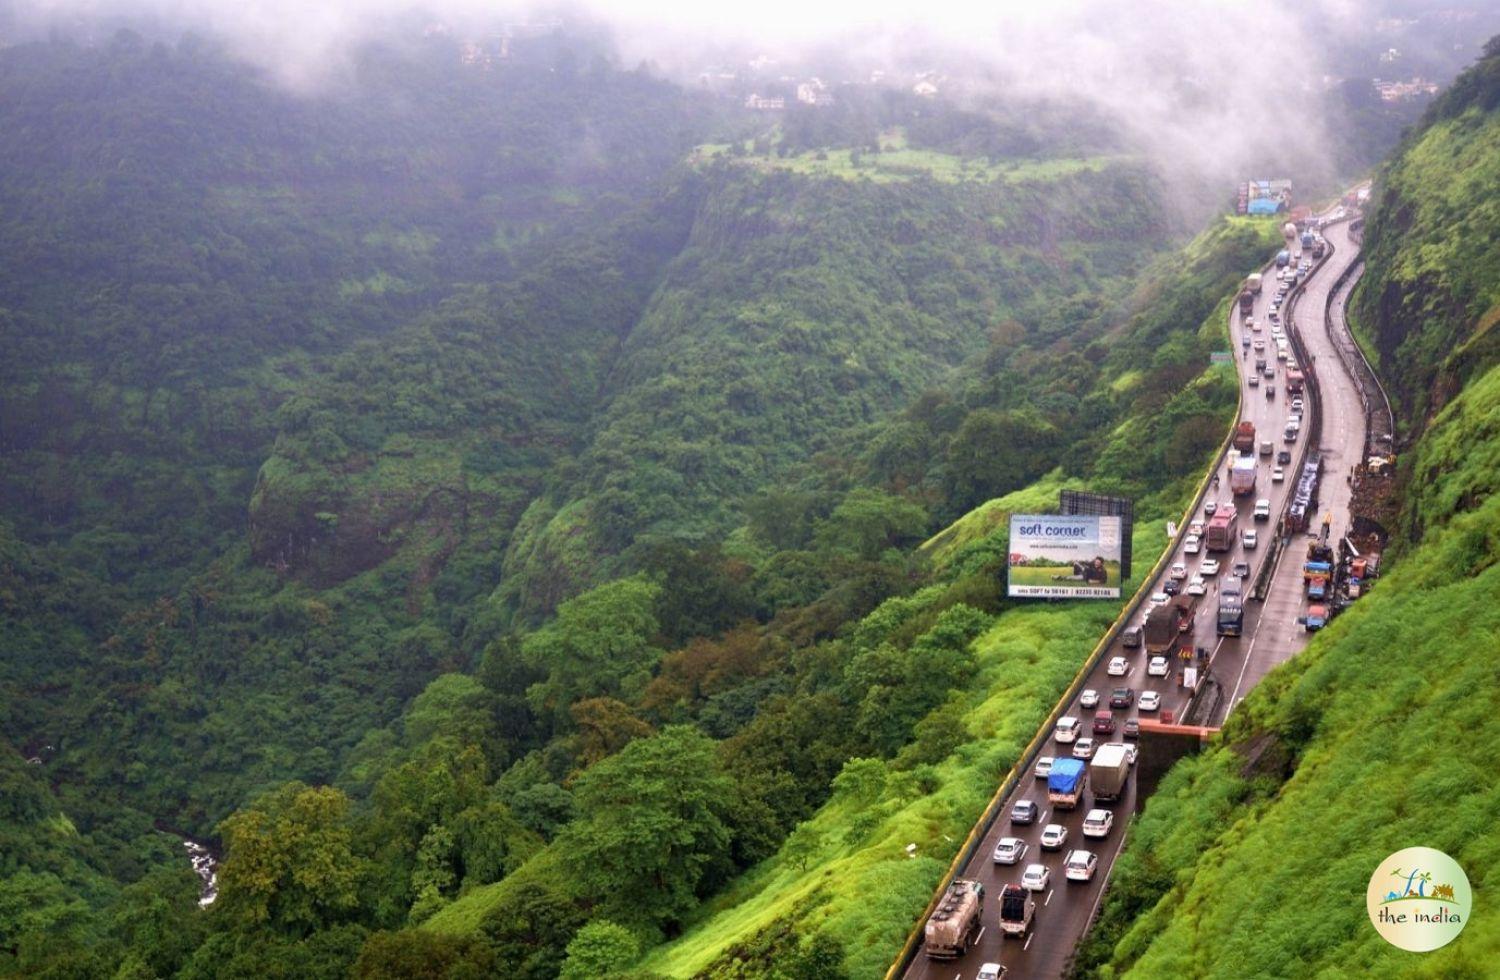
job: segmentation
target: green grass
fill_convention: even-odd
[[[688,159],[695,165],[718,159],[733,159],[746,166],[767,171],[780,170],[806,175],[870,180],[881,183],[905,181],[921,176],[952,183],[968,180],[1019,183],[1056,180],[1081,172],[1101,170],[1122,158],[1104,155],[1079,158],[1032,159],[1020,158],[996,161],[909,147],[904,134],[897,129],[882,135],[880,153],[847,148],[826,149],[779,156],[774,149],[769,153],[753,154],[754,140],[742,143],[743,156],[733,157],[733,143],[710,143],[697,146]]]
[[[1494,368],[1449,404],[1418,448],[1417,471],[1431,476],[1411,492],[1426,529],[1422,542],[1380,580],[1371,594],[1317,635],[1304,653],[1268,676],[1235,713],[1216,748],[1175,768],[1139,819],[1117,869],[1089,962],[1098,975],[1242,977],[1249,962],[1264,976],[1376,976],[1410,972],[1429,977],[1489,977],[1500,958],[1500,912],[1492,902],[1476,901],[1473,919],[1457,942],[1417,959],[1384,943],[1367,922],[1363,890],[1374,867],[1393,850],[1418,843],[1446,851],[1463,865],[1480,896],[1500,865],[1500,842],[1492,818],[1500,809],[1500,787],[1493,778],[1493,759],[1500,746],[1493,653],[1500,638],[1500,498],[1494,493],[1500,468],[1500,368]]]

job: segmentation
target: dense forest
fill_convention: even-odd
[[[1380,858],[1417,840],[1444,851],[1465,867],[1477,892],[1487,888],[1498,856],[1492,818],[1500,802],[1486,759],[1500,736],[1494,712],[1494,651],[1500,638],[1500,497],[1500,354],[1492,338],[1500,310],[1500,43],[1488,43],[1485,57],[1437,101],[1380,172],[1364,244],[1369,266],[1352,303],[1361,335],[1398,409],[1402,518],[1388,553],[1397,559],[1375,589],[1255,689],[1225,727],[1222,744],[1175,767],[1144,810],[1116,867],[1108,901],[1076,971],[1079,976],[1244,976],[1247,962],[1264,975],[1378,975],[1398,971],[1427,976],[1492,976],[1500,951],[1500,921],[1492,905],[1476,902],[1462,938],[1415,961],[1369,928],[1362,902],[1303,902],[1289,915],[1286,895],[1357,895]]]
[[[1080,106],[1011,104],[983,111],[879,89],[773,120],[619,63],[602,41],[549,35],[476,65],[445,35],[364,47],[346,80],[313,94],[288,92],[198,36],[165,43],[124,30],[99,46],[55,40],[0,51],[0,464],[0,975],[66,977],[870,976],[894,955],[961,835],[1116,609],[1107,602],[1024,607],[1003,597],[1007,513],[1054,507],[1059,488],[1084,486],[1137,499],[1137,575],[1146,568],[1235,412],[1233,372],[1209,365],[1238,278],[1276,242],[1275,222],[1222,219],[1186,244],[1163,185],[1102,118]],[[221,858],[218,900],[201,909],[181,839],[206,841]],[[920,860],[890,860],[895,838],[922,841]]]

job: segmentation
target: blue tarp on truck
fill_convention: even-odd
[[[1068,808],[1077,806],[1086,782],[1084,761],[1071,758],[1063,758],[1055,760],[1048,776],[1048,801],[1057,806]]]

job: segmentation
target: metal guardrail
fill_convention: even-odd
[[[1138,610],[1187,533],[1193,514],[1197,513],[1211,486],[1211,480],[1231,446],[1237,423],[1243,413],[1244,385],[1236,382],[1237,396],[1235,416],[1209,468],[1203,474],[1192,499],[1178,524],[1178,531],[1147,574],[1140,581],[1135,592],[1111,624],[1007,774],[950,864],[932,898],[914,925],[900,954],[885,975],[885,980],[895,980],[907,970],[918,953],[926,924],[948,886],[969,861],[991,829],[1011,791],[1029,772],[1042,746],[1051,735],[1054,726],[1121,631]],[[1231,320],[1234,307],[1231,299]]]

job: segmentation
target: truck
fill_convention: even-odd
[[[1326,243],[1322,238],[1318,238],[1314,243],[1312,249],[1312,255],[1314,259],[1320,259],[1325,255],[1326,249]]]
[[[1289,250],[1283,249],[1278,252],[1276,256],[1275,263],[1278,268],[1285,268],[1291,262],[1291,254]]]
[[[1310,561],[1304,564],[1304,582],[1307,598],[1316,601],[1321,601],[1327,598],[1328,585],[1331,575],[1332,567],[1330,563],[1324,562]]]
[[[1251,455],[1241,455],[1235,459],[1231,465],[1230,474],[1230,488],[1233,496],[1245,496],[1253,493],[1256,487],[1257,466],[1255,457]],[[1253,438],[1251,444],[1243,451],[1247,453],[1253,453]]]
[[[1180,633],[1191,629],[1193,618],[1192,596],[1179,595],[1169,602],[1152,610],[1146,617],[1144,643],[1147,656],[1165,655],[1174,646]]]
[[[1054,807],[1061,809],[1075,809],[1082,799],[1087,788],[1088,776],[1082,760],[1071,758],[1060,758],[1055,760],[1047,778],[1048,800]]]
[[[1002,936],[1024,936],[1032,924],[1036,909],[1036,903],[1029,890],[1017,884],[1007,884],[1002,888],[999,919]]]
[[[1263,284],[1263,278],[1262,273],[1257,272],[1250,275],[1246,282],[1246,290],[1254,295],[1258,295],[1262,292]]]
[[[1254,298],[1254,294],[1247,290],[1240,294],[1238,302],[1240,311],[1242,315],[1249,315],[1253,310]]]
[[[1289,221],[1283,225],[1282,232],[1284,239],[1289,242],[1295,241],[1298,233],[1297,225],[1293,222]]]
[[[1227,552],[1236,545],[1237,527],[1237,514],[1235,508],[1221,506],[1210,519],[1205,536],[1205,546],[1208,552]]]
[[[1303,394],[1305,385],[1305,378],[1303,372],[1298,368],[1288,368],[1286,375],[1286,383],[1287,391],[1290,396],[1297,396]]]
[[[1095,802],[1107,802],[1117,800],[1123,793],[1131,769],[1124,744],[1107,743],[1097,749],[1090,764],[1090,780],[1093,786]]]
[[[1328,610],[1325,605],[1315,604],[1309,606],[1307,613],[1301,620],[1307,632],[1313,632],[1322,628],[1326,625],[1328,617]]]
[[[1250,454],[1254,452],[1256,435],[1256,428],[1253,421],[1245,420],[1239,422],[1234,433],[1232,445],[1235,450],[1242,454]]]
[[[1302,231],[1300,238],[1300,243],[1303,249],[1311,249],[1315,241],[1315,236],[1311,230]]]
[[[929,959],[953,959],[965,954],[982,928],[984,888],[980,882],[970,879],[955,879],[948,887],[925,926],[923,950]]]

